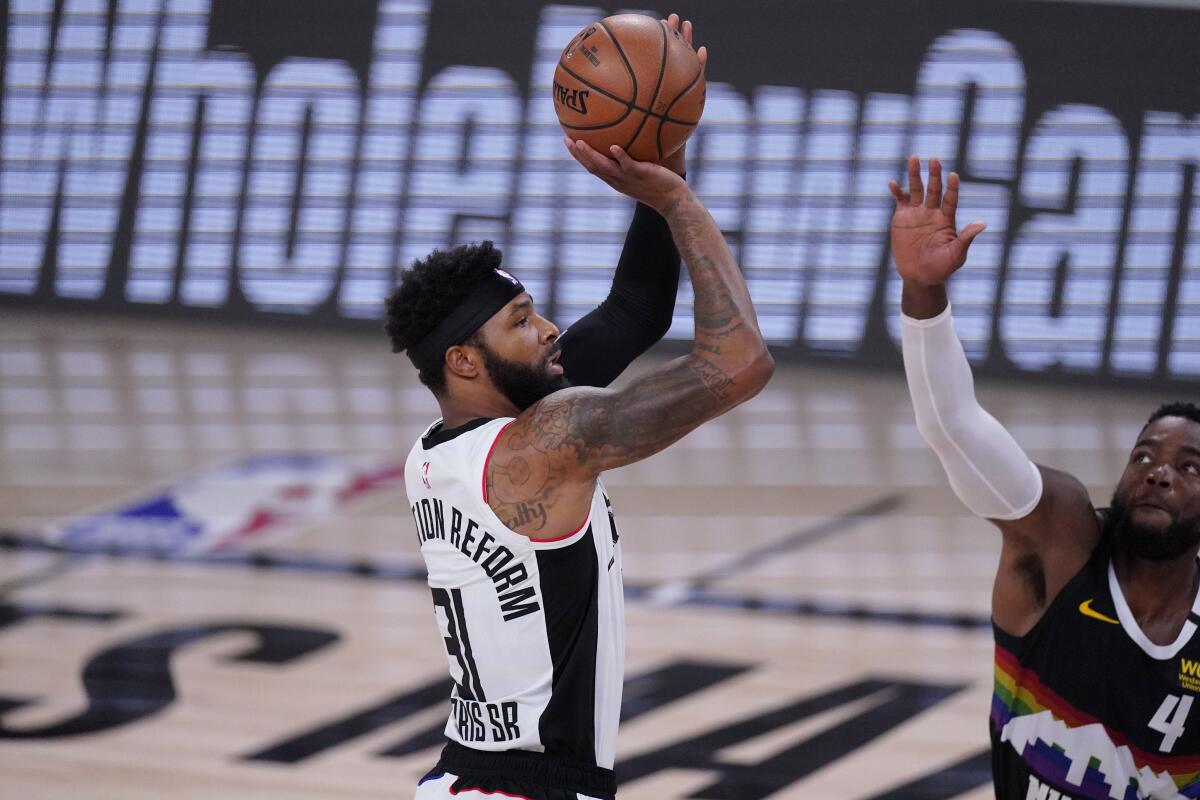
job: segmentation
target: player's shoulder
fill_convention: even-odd
[[[1021,590],[1016,592],[1036,615],[1090,559],[1103,537],[1103,519],[1096,511],[1086,486],[1076,477],[1062,470],[1038,465],[1043,481],[1042,497],[1033,511],[1021,519],[995,522],[1004,534],[999,575],[1011,575]]]
[[[499,437],[505,447],[512,449],[531,450],[548,455],[563,453],[579,456],[593,442],[605,440],[611,433],[612,419],[610,402],[615,393],[611,390],[593,387],[570,387],[553,393],[537,402],[511,421]]]
[[[1027,527],[1031,527],[1043,541],[1061,536],[1084,543],[1089,551],[1094,545],[1102,529],[1102,521],[1093,503],[1087,486],[1074,475],[1065,471],[1040,464],[1036,465],[1042,477],[1042,496],[1034,512],[1027,517]]]
[[[1038,463],[1037,467],[1043,479],[1043,495],[1050,494],[1050,499],[1069,508],[1079,509],[1084,507],[1091,508],[1090,496],[1086,487],[1081,480],[1071,473]]]

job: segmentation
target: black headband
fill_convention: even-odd
[[[462,343],[483,325],[486,321],[515,297],[525,291],[523,285],[514,277],[503,270],[497,268],[486,274],[469,296],[420,341],[406,349],[408,356],[416,368],[421,369],[440,360],[448,348]]]

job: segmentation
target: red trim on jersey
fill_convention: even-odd
[[[582,532],[588,525],[590,521],[590,508],[589,513],[582,524],[574,531],[566,535],[549,539],[536,539],[530,538],[530,542],[535,545],[546,543],[551,543],[563,541],[571,538]]]
[[[493,796],[500,796],[517,800],[532,800],[524,796],[514,795],[501,791],[486,791],[479,788],[467,788],[460,791],[455,791],[452,787],[449,792],[453,796],[457,796],[462,793],[467,792],[476,792],[484,795]]]
[[[488,496],[486,480],[487,470],[490,459],[499,438],[507,427],[508,427],[516,421],[514,420],[505,424],[496,435],[491,446],[488,451],[483,466],[483,474],[481,482],[482,484],[481,489],[483,499],[486,505],[488,500]]]

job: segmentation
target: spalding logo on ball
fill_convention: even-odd
[[[701,117],[705,100],[705,73],[696,53],[680,34],[661,20],[638,14],[619,14],[586,26],[570,41],[560,57],[553,79],[553,97],[558,120],[569,137],[582,140],[606,155],[611,145],[620,145],[632,159],[656,162],[677,150],[691,134]]]

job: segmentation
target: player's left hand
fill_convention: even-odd
[[[678,32],[689,45],[693,45],[693,23],[689,20],[681,20],[678,14],[672,13],[663,21],[670,29]],[[685,144],[673,153],[664,158],[658,163],[683,177],[686,170]],[[706,47],[702,46],[697,51],[697,55],[701,64],[702,68],[706,68],[708,53]]]

